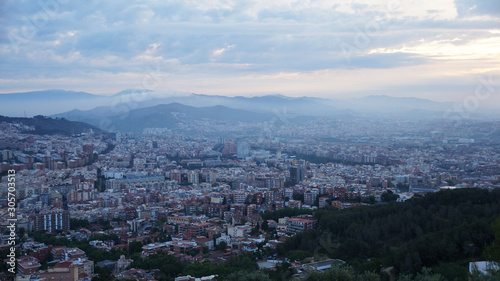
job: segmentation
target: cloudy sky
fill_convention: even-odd
[[[146,88],[154,90],[173,90],[207,94],[251,96],[276,93],[292,96],[310,96],[334,98],[360,97],[370,95],[412,96],[442,101],[461,102],[487,81],[491,102],[496,103],[500,94],[500,0],[352,0],[348,1],[324,0],[258,0],[110,1],[42,0],[38,1],[4,0],[0,4],[0,93],[53,89],[64,89],[109,95],[130,88]]]

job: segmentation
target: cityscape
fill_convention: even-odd
[[[132,278],[138,280],[160,280],[169,276],[167,272],[136,268],[138,262],[130,258],[134,253],[143,260],[158,254],[167,254],[186,264],[221,264],[241,255],[253,255],[260,269],[274,269],[277,264],[287,264],[287,278],[301,278],[316,267],[330,267],[342,258],[299,251],[304,257],[294,260],[276,254],[279,245],[299,233],[320,229],[315,212],[320,209],[339,210],[403,202],[442,190],[467,189],[493,190],[500,187],[498,128],[496,122],[468,120],[460,123],[436,121],[353,120],[340,122],[327,119],[275,123],[265,134],[255,128],[266,130],[264,123],[241,123],[236,126],[211,126],[207,119],[180,129],[150,128],[141,133],[96,133],[92,130],[74,135],[33,134],[35,127],[16,122],[1,124],[2,172],[2,207],[8,208],[9,171],[15,171],[16,180],[17,224],[20,255],[17,265],[18,275],[31,280],[49,280],[65,274],[75,274],[79,280],[95,278],[98,268],[106,268],[117,278]],[[3,233],[9,228],[9,213],[2,214]],[[175,271],[169,274],[177,280],[191,280],[191,275],[182,276]],[[87,242],[87,251],[70,245]],[[239,138],[214,137],[227,134],[228,129]],[[10,234],[3,234],[2,245],[8,245]],[[216,274],[211,274],[201,280],[216,280]],[[308,267],[304,267],[304,258],[308,259]]]
[[[0,6],[0,135],[0,281],[317,281],[467,281],[500,280],[500,37],[500,4],[491,0],[384,1],[380,0],[291,1],[229,0],[199,1],[89,1],[43,0],[34,1],[4,1]]]

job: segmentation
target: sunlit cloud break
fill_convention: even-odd
[[[140,85],[147,67],[157,67],[169,77],[162,80],[157,89],[233,96],[278,93],[293,96],[314,96],[332,98],[358,97],[374,94],[383,94],[397,96],[412,96],[451,101],[460,100],[474,88],[478,74],[500,76],[499,64],[500,56],[500,4],[496,1],[449,0],[419,1],[265,1],[144,1],[103,3],[99,1],[80,2],[55,0],[38,2],[4,1],[1,5],[1,33],[0,48],[2,85],[0,91],[5,93],[56,88],[104,94],[111,94]],[[346,58],[345,46],[353,47]],[[495,95],[490,102],[499,102]]]

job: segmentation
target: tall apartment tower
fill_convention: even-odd
[[[55,232],[57,230],[70,230],[70,222],[69,224],[70,218],[69,211],[64,210],[60,209],[53,209],[51,210],[46,210],[42,211],[34,216],[34,231],[43,230],[51,232]]]
[[[305,176],[305,171],[304,167],[298,166],[292,166],[294,167],[290,167],[289,171],[290,175],[290,181],[291,185],[295,185],[299,183],[300,181],[304,180]]]
[[[242,142],[238,142],[237,147],[237,157],[241,159],[249,156],[250,148],[248,142],[244,142],[244,141]]]
[[[85,162],[90,161],[93,159],[94,147],[93,145],[83,145],[83,153],[85,158]]]

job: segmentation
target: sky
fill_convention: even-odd
[[[0,93],[9,93],[51,89],[61,89],[110,95],[126,89],[175,90],[201,94],[235,96],[255,96],[269,94],[331,98],[348,98],[372,95],[409,96],[442,101],[464,102],[481,94],[480,102],[500,104],[500,0],[358,0],[343,1],[303,0],[294,1],[274,0],[191,0],[177,1],[143,0],[139,1],[5,0],[0,2]]]

